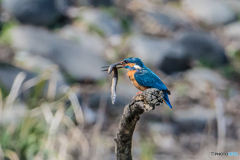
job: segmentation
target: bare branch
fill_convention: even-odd
[[[125,106],[123,115],[122,116],[119,125],[117,134],[117,138],[115,139],[116,143],[115,149],[116,159],[119,160],[132,160],[131,150],[132,146],[132,136],[137,122],[140,118],[140,115],[147,111],[154,110],[155,106],[162,105],[163,101],[163,92],[153,88],[152,89],[148,89],[144,91],[140,94],[136,96],[132,102]]]

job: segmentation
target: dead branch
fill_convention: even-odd
[[[116,159],[119,160],[132,160],[131,147],[132,149],[132,138],[135,127],[137,122],[140,118],[140,115],[147,111],[154,110],[156,106],[161,105],[163,102],[163,92],[153,88],[152,89],[148,89],[137,95],[132,102],[125,106],[123,114],[120,121],[117,133],[117,138],[114,139],[116,143],[115,149]]]

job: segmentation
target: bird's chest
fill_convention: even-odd
[[[136,70],[130,70],[127,74],[127,75],[136,88],[137,88],[142,91],[146,90],[147,89],[149,88],[147,87],[141,86],[136,80],[134,77],[134,75],[136,72]]]

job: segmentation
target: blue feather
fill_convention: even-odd
[[[164,99],[167,105],[171,108],[172,108],[171,104],[168,97],[168,93],[164,92]]]
[[[138,83],[142,86],[150,88],[156,88],[160,90],[164,91],[164,99],[167,105],[171,108],[172,108],[170,101],[168,97],[168,93],[166,91],[168,90],[164,83],[161,80],[154,72],[147,68],[143,68],[145,69],[137,70],[136,73],[135,72],[134,77]]]

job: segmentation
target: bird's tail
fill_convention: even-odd
[[[171,108],[172,108],[170,101],[168,97],[168,93],[166,92],[164,92],[164,99],[166,104]]]

